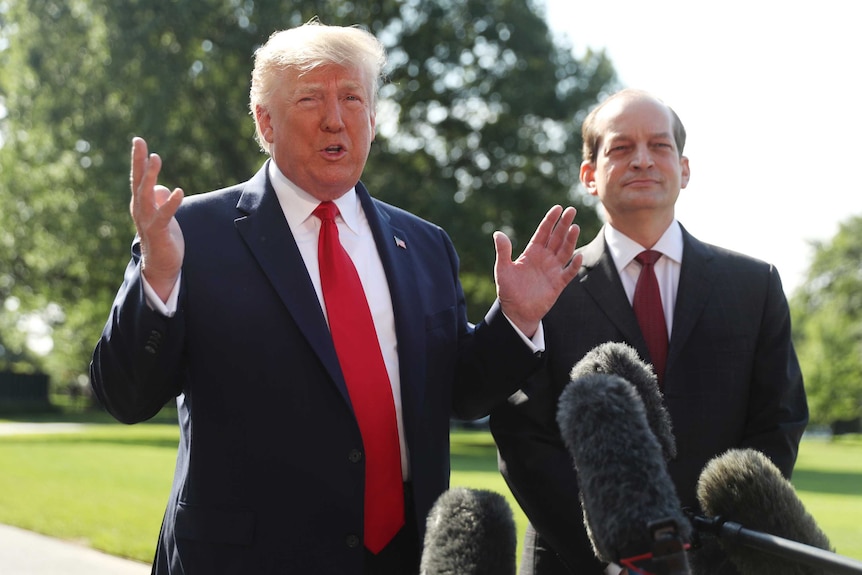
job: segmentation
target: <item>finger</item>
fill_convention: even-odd
[[[167,223],[167,221],[174,217],[184,197],[184,191],[180,188],[175,188],[168,197],[166,201],[160,206],[159,213],[161,219]]]
[[[142,175],[146,167],[146,163],[148,155],[148,150],[146,142],[143,138],[137,137],[133,137],[132,141],[131,160],[131,168],[130,181],[132,193],[139,187]]]
[[[563,268],[563,272],[562,274],[564,283],[567,284],[575,278],[581,267],[583,259],[583,254],[576,254],[570,261],[567,266]]]
[[[154,197],[154,192],[156,185],[157,178],[161,168],[161,158],[156,154],[151,154],[142,162],[143,168],[139,175],[139,182],[137,187],[132,190],[133,195],[132,200],[132,213],[134,219],[151,217],[153,212],[157,207]]]
[[[167,202],[171,194],[171,190],[165,186],[161,185],[156,185],[153,189],[153,197],[155,206],[160,207]]]
[[[547,243],[547,247],[553,253],[557,253],[559,249],[565,252],[567,256],[570,256],[572,250],[568,248],[568,244],[574,221],[577,212],[574,207],[568,206],[562,213],[559,219],[555,224],[550,237]]]
[[[561,244],[557,252],[558,256],[566,261],[570,260],[576,247],[581,232],[579,225],[572,223],[565,230],[565,234]]]
[[[176,188],[172,191],[163,185],[158,185],[153,188],[154,209],[152,217],[149,221],[156,227],[160,227],[167,226],[169,222],[175,215],[183,199],[184,195],[182,188]]]
[[[558,221],[563,210],[560,205],[555,205],[551,207],[542,220],[531,238],[529,243],[534,243],[543,246],[547,245],[555,226]]]

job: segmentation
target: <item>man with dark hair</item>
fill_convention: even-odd
[[[675,202],[691,177],[688,158],[683,154],[686,133],[677,115],[664,103],[640,90],[624,90],[606,99],[588,115],[582,127],[584,147],[580,178],[587,191],[600,199],[608,221],[595,239],[577,251],[583,258],[578,277],[564,291],[543,322],[548,347],[547,362],[541,373],[529,378],[509,402],[491,412],[491,428],[499,449],[501,472],[530,521],[522,564],[522,575],[599,575],[608,567],[595,558],[583,524],[576,474],[556,422],[558,396],[569,382],[570,369],[589,351],[607,341],[627,343],[654,366],[675,431],[678,454],[667,466],[683,505],[696,507],[696,483],[703,466],[713,457],[735,447],[758,449],[765,454],[790,478],[808,413],[802,377],[791,339],[790,313],[777,270],[769,264],[698,241],[675,219]]]

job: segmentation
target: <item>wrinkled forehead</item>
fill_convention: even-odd
[[[334,88],[340,91],[354,91],[361,92],[368,96],[374,93],[374,79],[370,77],[370,73],[365,67],[332,63],[325,63],[310,68],[288,67],[282,73],[282,81],[289,90],[295,92],[320,91],[329,88]]]

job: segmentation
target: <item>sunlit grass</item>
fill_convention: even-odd
[[[0,437],[0,522],[86,544],[109,553],[146,562],[151,561],[173,474],[178,436],[176,426],[169,424],[143,424],[129,427],[117,424],[96,424],[79,433],[10,436]],[[800,497],[840,554],[862,560],[862,440],[835,441],[807,440],[803,442],[793,482]],[[496,453],[490,434],[486,431],[452,430],[452,485],[496,491],[507,498],[512,508],[518,531],[519,550],[527,522],[497,470]]]
[[[837,553],[862,560],[862,463],[862,439],[855,437],[842,437],[832,441],[812,439],[802,443],[792,481],[800,498],[830,540]]]
[[[151,561],[173,474],[177,442],[177,426],[163,425],[147,425],[132,427],[107,425],[90,427],[85,432],[50,435],[24,435],[0,438],[0,459],[3,463],[0,475],[0,522],[13,525],[63,539],[79,542],[112,554],[147,562]]]

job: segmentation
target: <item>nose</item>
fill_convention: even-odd
[[[344,128],[343,118],[340,101],[336,97],[331,97],[326,99],[321,120],[321,127],[324,131],[331,132],[337,132]]]
[[[652,166],[654,162],[651,152],[648,146],[644,145],[640,145],[636,147],[632,156],[631,165],[636,168],[647,168]]]

